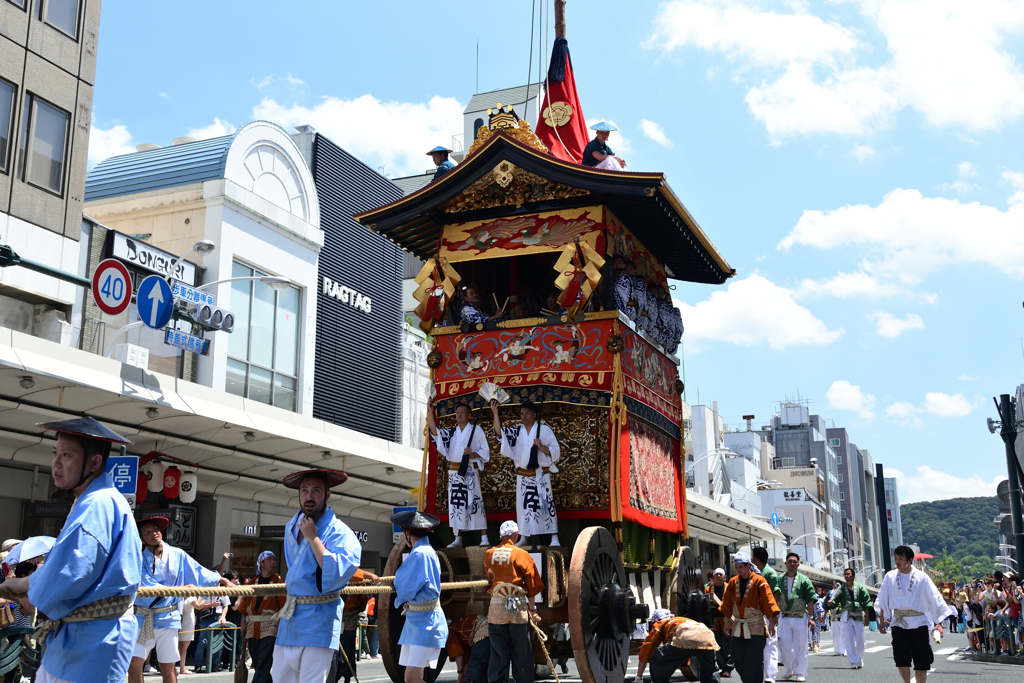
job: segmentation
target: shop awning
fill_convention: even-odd
[[[279,483],[283,476],[312,466],[347,470],[350,480],[335,490],[330,502],[339,515],[379,521],[390,518],[391,507],[415,498],[409,490],[418,486],[422,452],[325,422],[164,375],[148,372],[90,353],[51,342],[0,327],[0,461],[49,467],[55,434],[37,429],[36,422],[90,415],[135,442],[128,454],[143,456],[153,450],[198,464],[199,492],[297,507],[297,495]],[[158,412],[154,417],[146,414],[152,408]]]
[[[689,537],[722,545],[767,541],[784,541],[784,535],[766,522],[719,503],[708,497],[697,493],[689,487],[686,492]]]

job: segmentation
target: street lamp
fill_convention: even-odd
[[[824,538],[827,540],[828,536],[819,532],[810,533],[804,534],[790,541],[790,549],[796,545],[797,541],[806,537],[812,536],[816,536]]]
[[[717,449],[717,448],[710,451],[706,454],[696,459],[689,463],[685,470],[688,474],[692,468],[699,462],[717,455],[722,455],[722,457],[745,457],[728,449]]]
[[[174,259],[169,266],[166,278],[168,282],[173,278],[176,267],[178,263],[185,259],[189,254],[194,253],[204,256],[212,252],[216,247],[215,243],[210,240],[200,240],[193,245],[190,249],[180,256]]]

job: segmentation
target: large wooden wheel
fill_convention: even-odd
[[[399,664],[401,648],[398,642],[405,623],[405,618],[394,604],[394,593],[378,595],[376,610],[378,624],[379,650],[382,661],[389,676],[394,683],[404,683],[405,667]],[[385,567],[384,575],[393,577],[403,560],[403,554],[408,552],[408,547],[402,542],[393,547]],[[437,679],[447,660],[447,651],[442,647],[435,669],[424,669],[424,683],[432,683]]]
[[[627,669],[631,636],[638,620],[646,619],[649,613],[647,605],[636,605],[628,586],[625,570],[614,536],[604,527],[591,527],[584,530],[574,546],[568,581],[569,627],[575,662],[583,683],[623,683]]]

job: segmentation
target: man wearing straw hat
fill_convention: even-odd
[[[415,509],[392,515],[391,522],[402,528],[405,542],[411,550],[396,572],[394,580],[395,606],[401,606],[405,621],[399,641],[401,648],[399,664],[405,667],[405,683],[424,683],[424,669],[436,668],[440,653],[448,638],[448,624],[439,603],[441,588],[439,559],[430,544],[430,533],[441,521],[435,516]]]
[[[583,152],[582,165],[608,170],[623,170],[627,164],[621,157],[617,157],[607,143],[611,132],[618,128],[606,122],[599,122],[589,128],[595,131],[595,138],[588,143]]]
[[[276,683],[324,683],[341,636],[342,604],[340,593],[359,568],[361,545],[349,527],[336,518],[328,503],[331,488],[341,485],[349,478],[342,472],[324,469],[313,469],[295,473],[282,479],[285,486],[298,491],[300,510],[285,526],[285,559],[289,569],[286,580],[288,596],[279,614],[280,620],[273,656],[272,676]]]
[[[138,630],[132,604],[141,580],[141,544],[127,499],[116,490],[105,468],[112,443],[131,445],[128,440],[88,417],[37,425],[58,432],[52,463],[52,475],[55,485],[75,498],[75,503],[44,565],[28,577],[8,579],[3,586],[12,593],[27,594],[30,603],[49,618],[36,635],[46,639],[46,650],[36,677],[37,683],[124,683]]]
[[[164,683],[174,683],[176,664],[181,660],[178,648],[178,632],[180,628],[182,599],[178,597],[137,598],[135,608],[139,631],[129,669],[129,683],[142,683],[144,665],[154,648],[156,652]],[[137,525],[143,544],[141,585],[147,587],[192,586],[231,586],[232,584],[215,572],[204,568],[183,551],[164,543],[162,535],[169,525],[169,520],[161,515],[139,519]],[[197,651],[197,667],[202,661],[202,650],[201,646]],[[200,634],[200,645],[203,645],[202,637],[206,634]]]
[[[439,145],[426,153],[431,157],[437,168],[431,182],[435,181],[455,167],[455,164],[448,158],[452,150]]]

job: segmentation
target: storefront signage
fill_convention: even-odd
[[[189,553],[194,552],[196,537],[196,509],[189,506],[172,505],[169,509],[151,509],[140,513],[139,518],[144,519],[148,517],[161,516],[169,518],[169,525],[164,535],[164,540],[176,547]]]
[[[285,526],[283,525],[275,525],[273,526],[259,526],[259,536],[262,538],[284,538]]]
[[[784,498],[788,502],[793,502],[802,501],[803,497],[804,489],[793,489],[791,490],[785,490],[783,494]]]
[[[64,503],[35,503],[31,505],[31,517],[40,518],[66,518],[70,511],[72,505]]]
[[[111,255],[125,262],[147,271],[163,275],[167,275],[171,265],[177,257],[170,253],[119,233],[113,232],[113,240]],[[173,277],[186,282],[196,282],[196,265],[187,261],[180,261],[175,264]]]
[[[115,488],[119,492],[125,497],[129,504],[130,508],[134,509],[136,504],[136,497],[139,456],[119,456],[108,456],[105,470],[110,477]]]
[[[323,283],[322,293],[365,313],[370,315],[372,308],[371,298],[355,291],[350,288],[343,286],[327,277],[322,277]]]

